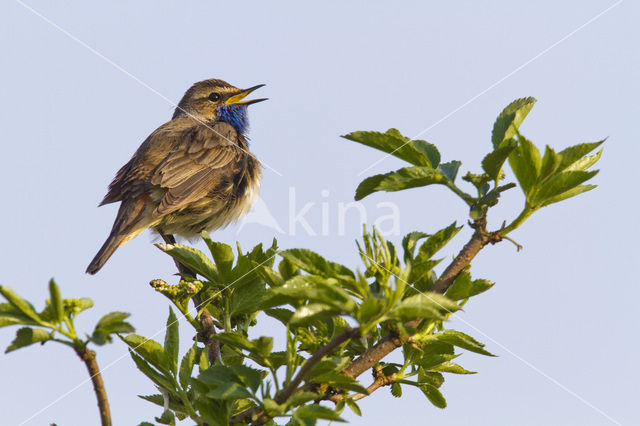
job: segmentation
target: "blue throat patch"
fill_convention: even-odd
[[[246,105],[238,104],[232,104],[230,105],[223,105],[218,108],[218,113],[217,120],[226,122],[232,125],[238,133],[244,135],[248,129],[249,125]]]

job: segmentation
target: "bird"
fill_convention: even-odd
[[[109,236],[85,271],[92,275],[98,272],[117,249],[149,227],[167,241],[175,241],[173,234],[189,239],[195,238],[202,232],[222,228],[239,219],[247,213],[258,196],[262,174],[260,161],[249,151],[247,106],[267,99],[244,100],[246,96],[265,85],[261,84],[242,90],[222,80],[208,79],[193,84],[186,92],[176,107],[171,120],[160,126],[148,136],[131,158],[116,174],[99,206],[121,202]]]

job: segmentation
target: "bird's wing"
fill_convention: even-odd
[[[232,167],[244,153],[233,141],[239,138],[234,128],[226,123],[216,123],[212,130],[203,126],[196,126],[187,132],[172,152],[159,164],[150,177],[150,182],[153,187],[167,190],[153,214],[156,217],[168,214],[180,209],[204,197],[221,184],[225,183],[229,178]]]

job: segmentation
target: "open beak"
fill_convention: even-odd
[[[226,105],[237,104],[248,105],[267,100],[269,98],[263,98],[244,101],[243,100],[247,95],[261,87],[265,86],[265,84],[261,84],[242,90],[236,94],[228,98],[225,102]]]

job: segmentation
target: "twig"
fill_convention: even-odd
[[[221,360],[221,349],[220,344],[214,337],[216,334],[215,323],[208,309],[202,308],[202,304],[198,295],[194,295],[193,299],[196,310],[199,314],[199,318],[202,325],[202,330],[199,334],[199,336],[204,343],[208,350],[210,366],[214,364],[216,360]],[[185,276],[196,277],[196,273],[189,268],[174,259],[177,268],[180,275]],[[161,236],[167,244],[175,245],[176,241],[173,235],[160,233]]]
[[[470,224],[475,230],[471,238],[445,270],[434,284],[430,291],[435,293],[444,294],[448,288],[452,285],[456,277],[470,264],[473,259],[479,252],[483,248],[489,243],[494,244],[502,239],[500,231],[492,232],[487,232],[486,227],[486,218],[483,217]],[[407,342],[394,334],[390,333],[371,348],[359,357],[342,372],[352,378],[356,378],[364,372],[371,368],[382,359],[397,348]],[[416,327],[423,321],[419,319],[410,322],[406,324],[407,326]]]
[[[96,360],[96,353],[83,345],[82,347],[75,347],[75,351],[85,364],[88,370],[94,389],[97,398],[101,421],[101,426],[110,426],[112,425],[108,400],[101,373]]]
[[[304,379],[313,366],[323,359],[324,357],[332,352],[341,344],[348,340],[356,337],[360,335],[360,328],[349,328],[342,333],[335,337],[328,343],[317,351],[309,358],[306,361],[286,388],[281,391],[274,399],[277,403],[282,404],[294,393],[299,385]]]
[[[349,328],[335,337],[323,347],[318,350],[309,358],[304,363],[296,375],[286,387],[274,397],[274,401],[281,404],[287,401],[290,396],[294,394],[306,376],[312,368],[326,356],[332,352],[339,346],[346,341],[359,336],[360,332],[360,328]],[[264,411],[259,407],[254,407],[243,412],[231,418],[230,424],[244,423],[248,423],[252,418],[257,417],[253,423],[258,425],[263,424],[268,420],[264,414]]]

